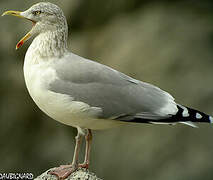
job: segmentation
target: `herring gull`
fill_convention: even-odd
[[[132,78],[107,66],[98,63],[79,56],[69,51],[67,47],[68,29],[67,22],[62,10],[57,5],[47,2],[42,2],[34,5],[27,10],[22,12],[18,11],[7,11],[2,15],[12,15],[32,21],[33,25],[32,29],[19,41],[16,47],[17,49],[23,45],[25,41],[34,35],[34,39],[27,51],[25,56],[24,67],[24,74],[26,85],[30,95],[39,108],[49,116],[54,119],[67,125],[77,128],[76,144],[72,163],[69,165],[62,165],[49,173],[57,175],[60,179],[64,179],[79,167],[88,168],[92,137],[91,130],[103,129],[133,123],[168,124],[172,124],[181,123],[196,127],[195,122],[200,122],[213,123],[213,118],[199,111],[177,104],[172,96],[168,93],[153,85]],[[86,142],[85,159],[82,165],[78,163],[78,158],[81,141],[84,135]]]

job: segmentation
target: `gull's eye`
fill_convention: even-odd
[[[33,11],[32,14],[36,16],[37,15],[41,14],[41,11]]]

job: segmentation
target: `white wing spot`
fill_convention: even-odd
[[[213,117],[211,116],[209,116],[210,123],[213,123]]]
[[[202,115],[198,113],[196,113],[196,119],[201,119],[202,117]]]
[[[187,108],[182,106],[183,110],[182,115],[184,117],[188,117],[189,116],[188,109]]]

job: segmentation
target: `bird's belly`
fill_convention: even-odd
[[[119,125],[120,123],[113,120],[100,119],[94,116],[94,112],[92,112],[91,108],[88,104],[78,101],[74,101],[72,97],[66,94],[56,93],[52,91],[48,90],[48,80],[51,79],[46,79],[45,75],[38,71],[35,73],[33,69],[26,71],[24,68],[25,74],[24,72],[26,85],[30,95],[39,108],[49,116],[55,120],[67,125],[75,127],[79,127],[93,129],[101,129],[110,128]]]

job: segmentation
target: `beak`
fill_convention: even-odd
[[[9,15],[15,16],[21,18],[27,19],[33,22],[33,27],[36,23],[36,22],[23,16],[22,16],[20,11],[7,11],[3,13],[2,16]],[[26,41],[31,37],[31,31],[29,32],[18,42],[16,46],[16,50],[21,47],[24,43]]]
[[[25,18],[19,14],[21,14],[21,12],[19,11],[7,11],[3,13],[2,16],[9,15],[16,16],[20,18]]]

